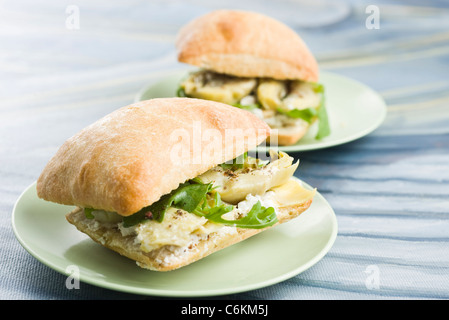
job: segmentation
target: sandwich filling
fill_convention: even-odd
[[[177,92],[178,97],[189,97],[210,100],[224,103],[250,111],[265,121],[271,128],[276,129],[310,125],[318,120],[318,130],[316,136],[317,140],[330,135],[330,129],[324,101],[324,86],[318,83],[295,80],[278,80],[266,78],[243,78],[229,75],[221,74],[207,70],[200,70],[191,74],[182,81]]]
[[[293,158],[282,152],[277,153],[271,152],[269,161],[262,161],[245,154],[229,162],[218,165],[197,177],[182,184],[169,194],[163,196],[155,203],[130,216],[124,217],[116,213],[93,209],[84,208],[85,217],[93,221],[92,228],[107,228],[119,230],[122,236],[132,238],[135,245],[139,246],[142,251],[148,253],[164,247],[173,250],[189,247],[213,234],[228,234],[236,233],[238,228],[259,229],[268,227],[277,223],[277,211],[284,206],[299,204],[311,199],[315,193],[301,187],[298,181],[291,179],[299,163],[293,163]]]

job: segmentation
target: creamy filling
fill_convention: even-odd
[[[273,128],[282,128],[291,126],[308,125],[307,121],[286,115],[289,111],[296,110],[302,110],[310,108],[318,109],[321,102],[321,96],[315,89],[313,84],[307,82],[295,80],[278,80],[262,78],[243,78],[220,74],[205,70],[201,70],[193,73],[181,83],[181,87],[187,96],[197,98],[216,101],[242,107],[252,112],[262,119],[266,121],[269,126]]]
[[[305,198],[313,196],[310,191],[290,185],[292,175],[298,166],[297,162],[293,164],[293,158],[283,153],[275,154],[273,161],[268,164],[246,159],[240,168],[226,169],[221,165],[213,168],[198,177],[203,183],[213,183],[216,191],[221,197],[224,203],[233,205],[234,209],[221,217],[227,220],[236,220],[246,216],[256,203],[260,202],[264,208],[274,208],[275,212],[284,205],[294,202],[303,202]],[[204,217],[177,208],[171,207],[165,213],[164,219],[160,222],[152,220],[146,220],[130,227],[124,227],[123,223],[117,214],[100,211],[93,211],[96,222],[113,227],[118,228],[124,237],[134,237],[134,244],[139,245],[142,251],[149,252],[165,247],[174,250],[178,248],[188,248],[213,234],[232,234],[237,232],[237,227],[230,225],[225,225],[213,222]],[[288,185],[288,190],[284,188]],[[294,189],[294,193],[289,192]]]
[[[124,228],[122,224],[118,225],[123,236],[135,236],[135,243],[139,245],[142,251],[147,252],[158,249],[164,246],[173,246],[186,248],[195,244],[199,241],[205,239],[210,235],[214,233],[225,234],[233,234],[237,232],[237,228],[233,226],[227,226],[211,222],[207,219],[176,208],[170,208],[166,213],[164,219],[161,223],[150,221],[139,224],[133,227]],[[262,206],[276,208],[277,206],[273,197],[273,192],[269,192],[262,196],[247,195],[246,199],[238,203],[233,211],[227,213],[222,217],[228,220],[234,220],[245,216],[257,201],[261,202]]]

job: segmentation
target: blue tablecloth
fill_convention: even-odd
[[[299,33],[318,59],[321,69],[349,77],[364,83],[380,93],[388,104],[388,114],[384,123],[374,132],[356,141],[328,149],[293,154],[301,160],[300,177],[319,189],[335,210],[339,227],[337,239],[328,254],[312,268],[284,282],[257,290],[219,297],[227,299],[449,299],[449,8],[444,1],[427,1],[424,6],[417,1],[317,1],[229,1],[225,3],[205,1],[49,1],[1,1],[0,9],[0,299],[151,299],[151,297],[113,291],[82,283],[80,289],[68,290],[65,285],[66,277],[36,260],[17,241],[11,228],[11,215],[14,204],[24,189],[35,181],[47,161],[67,138],[109,112],[132,102],[137,92],[148,83],[186,67],[176,62],[174,39],[179,28],[193,18],[217,8],[248,9],[268,14],[286,23]],[[369,282],[373,272],[377,275],[377,282]],[[72,15],[77,11],[79,20]]]

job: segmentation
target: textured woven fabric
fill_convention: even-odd
[[[338,219],[338,236],[331,250],[313,267],[286,281],[256,290],[218,297],[218,299],[259,299],[263,300],[314,299],[449,299],[449,125],[448,91],[449,55],[448,45],[449,9],[438,2],[427,2],[424,15],[417,6],[388,1],[355,1],[329,10],[324,7],[307,19],[306,11],[295,2],[247,1],[221,5],[207,1],[132,2],[124,1],[105,2],[105,6],[89,1],[78,1],[79,21],[67,20],[71,14],[65,2],[24,0],[1,2],[0,10],[0,170],[0,299],[151,299],[155,298],[104,289],[81,282],[79,289],[66,289],[66,277],[36,259],[23,248],[14,236],[11,221],[13,206],[22,192],[35,181],[47,161],[67,138],[109,112],[132,102],[136,94],[147,84],[186,67],[175,62],[174,39],[179,28],[192,18],[211,10],[228,6],[259,11],[280,19],[300,33],[318,59],[322,70],[337,73],[365,83],[381,94],[388,104],[388,114],[385,121],[376,131],[357,141],[328,149],[290,154],[302,161],[298,175],[309,184],[315,186],[333,207]],[[371,27],[369,5],[377,7],[380,13],[379,30]]]

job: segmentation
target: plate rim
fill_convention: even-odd
[[[273,149],[286,152],[298,152],[319,150],[342,145],[359,139],[370,134],[378,128],[385,121],[388,111],[387,105],[385,99],[376,91],[362,82],[358,80],[332,72],[325,71],[321,71],[320,74],[326,76],[336,77],[351,82],[356,85],[362,87],[373,94],[378,98],[382,105],[381,112],[376,122],[374,122],[368,127],[348,137],[344,137],[336,140],[320,142],[320,141],[312,144],[283,146],[258,146],[255,150],[262,152],[266,152],[270,149]],[[137,103],[143,101],[141,98],[150,88],[172,77],[177,76],[181,77],[189,72],[197,70],[190,68],[186,70],[171,71],[170,74],[162,78],[156,79],[143,86],[134,96],[133,103]]]
[[[328,218],[331,222],[331,231],[327,242],[312,259],[301,265],[279,276],[267,280],[241,286],[224,289],[184,290],[157,289],[137,287],[113,282],[102,281],[91,276],[83,276],[81,272],[78,279],[82,282],[102,288],[126,293],[151,296],[188,298],[203,297],[210,297],[242,293],[263,288],[283,282],[309,269],[321,260],[330,251],[336,240],[338,233],[338,224],[335,212],[330,204],[321,193],[317,191],[315,195],[321,197],[329,211]],[[68,276],[65,268],[44,258],[32,248],[28,244],[22,237],[16,223],[17,213],[17,208],[22,202],[24,198],[37,185],[35,181],[24,189],[14,204],[11,218],[11,222],[14,235],[22,247],[32,256],[41,263],[63,275]],[[307,187],[312,188],[310,185],[296,177],[292,177],[299,180]],[[60,205],[69,208],[70,206]]]

